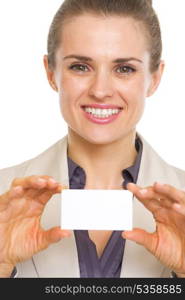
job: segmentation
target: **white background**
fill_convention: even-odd
[[[43,56],[46,52],[47,36],[50,24],[56,11],[61,4],[62,0],[34,0],[30,1],[20,0],[0,1],[0,126],[0,169],[20,163],[37,155],[54,143],[67,133],[67,127],[62,118],[59,110],[58,95],[50,87],[47,81],[43,65]],[[185,23],[184,13],[185,7],[185,0],[174,1],[170,0],[153,0],[161,25],[164,46],[163,57],[166,63],[166,69],[160,86],[156,94],[146,100],[146,107],[144,115],[138,126],[138,130],[166,161],[178,167],[185,169],[185,142],[184,138],[185,116],[185,39],[184,31]]]

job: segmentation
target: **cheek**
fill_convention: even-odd
[[[147,90],[146,85],[143,80],[139,79],[141,80],[131,80],[128,82],[124,84],[124,82],[120,87],[120,92],[121,96],[124,101],[126,106],[128,109],[140,106],[141,104],[141,107],[143,102],[146,97],[146,94]]]
[[[140,119],[143,113],[145,104],[146,92],[145,86],[142,81],[139,85],[134,86],[130,93],[130,103],[129,101],[130,111],[132,115],[133,113],[133,118]]]
[[[63,76],[63,77],[60,83],[60,91],[59,95],[60,99],[60,103],[61,107],[67,109],[71,110],[73,109],[72,105],[74,105],[74,107],[79,105],[79,103],[78,101],[85,92],[87,88],[87,85],[85,80],[79,80],[79,78],[65,75],[67,76]]]
[[[143,114],[145,103],[146,94],[147,90],[146,85],[143,79],[139,78],[138,80],[135,80],[127,82],[127,84],[122,84],[121,95],[120,95],[124,102],[125,107],[127,114],[127,121],[130,127],[131,126],[135,126],[140,120]]]
[[[85,95],[87,88],[87,82],[84,81],[86,80],[79,80],[79,78],[70,76],[63,76],[62,80],[60,82],[59,100],[60,104],[60,110],[63,117],[66,122],[67,123],[72,126],[77,123],[79,122],[78,117],[81,104],[86,100],[87,96],[85,96]]]

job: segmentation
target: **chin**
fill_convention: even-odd
[[[91,136],[93,135],[89,136],[89,135],[87,136],[83,135],[82,138],[88,142],[95,145],[105,145],[113,143],[120,139],[121,137],[120,138],[113,136],[115,137],[113,137],[109,135],[105,136],[106,135],[99,135]]]
[[[69,131],[78,141],[78,139],[83,140],[88,143],[95,145],[106,145],[114,143],[120,141],[126,137],[129,133],[131,131],[127,128],[124,128],[122,131],[117,128],[115,129],[117,130],[110,130],[110,128],[105,130],[103,130],[100,128],[95,130],[87,128],[85,129],[87,130],[82,130],[82,128],[76,129],[78,128],[70,127],[69,126]]]

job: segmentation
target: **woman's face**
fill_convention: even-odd
[[[54,83],[59,94],[60,104],[62,114],[69,127],[69,130],[91,143],[100,144],[106,144],[122,139],[135,131],[135,128],[143,113],[145,101],[145,98],[153,93],[159,82],[161,74],[160,67],[158,72],[151,74],[149,69],[150,65],[150,56],[147,50],[147,45],[143,27],[137,22],[130,18],[126,18],[114,16],[110,17],[103,17],[86,14],[75,18],[64,25],[64,27],[61,38],[61,44],[56,53],[56,68],[49,76]]]

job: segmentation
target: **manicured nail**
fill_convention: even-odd
[[[42,178],[37,178],[35,182],[33,183],[36,185],[37,189],[43,189],[46,185],[46,180]]]
[[[63,232],[62,235],[64,237],[68,237],[72,234],[69,232]]]
[[[161,187],[165,185],[164,184],[159,182],[156,182],[154,183]]]
[[[22,186],[15,186],[17,187],[13,187],[10,192],[10,194],[12,197],[16,197],[22,194],[23,190]]]
[[[23,190],[22,186],[17,186],[13,188],[13,192],[19,193],[20,192]]]
[[[37,181],[39,183],[45,183],[46,181],[46,180],[42,178],[38,178]]]
[[[49,181],[52,183],[56,184],[57,183],[55,179],[51,178],[49,178]]]
[[[173,204],[173,207],[174,209],[179,211],[181,209],[181,205],[177,203]]]

